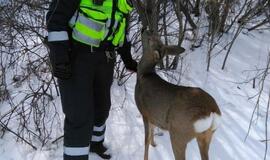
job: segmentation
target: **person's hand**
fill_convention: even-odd
[[[137,72],[137,62],[135,60],[131,59],[131,60],[125,63],[126,62],[124,62],[126,69],[133,72]]]
[[[137,63],[136,61],[132,59],[131,52],[131,42],[125,42],[124,45],[117,50],[120,55],[127,70],[134,71],[132,72],[137,72]]]
[[[71,50],[70,49],[70,42],[67,40],[63,41],[56,41],[48,42],[47,44],[49,48],[49,56],[52,68],[52,70],[53,76],[54,76],[60,79],[67,79],[71,78],[72,74],[71,73],[71,69],[70,54]]]

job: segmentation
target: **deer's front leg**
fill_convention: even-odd
[[[151,140],[151,135],[150,131],[151,133],[150,125],[151,125],[146,117],[143,116],[143,119],[145,131],[145,149],[144,156],[144,160],[148,160],[149,145]]]

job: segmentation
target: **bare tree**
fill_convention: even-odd
[[[1,89],[1,93],[4,92],[1,96],[2,100],[8,98],[9,110],[5,110],[5,112],[0,114],[0,120],[3,133],[7,130],[17,136],[18,140],[22,140],[36,149],[36,145],[40,145],[43,146],[49,142],[54,128],[53,126],[59,123],[58,109],[53,104],[55,89],[55,81],[50,74],[50,69],[48,63],[47,49],[43,45],[45,30],[45,13],[48,5],[48,1],[11,0],[1,4],[0,16],[1,22],[0,40],[1,48],[1,60],[0,64],[1,68]],[[17,87],[18,93],[12,90]],[[15,126],[11,128],[10,125]]]

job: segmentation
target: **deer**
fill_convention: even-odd
[[[135,89],[135,102],[142,116],[145,130],[145,147],[144,160],[148,160],[148,152],[150,144],[155,146],[153,132],[155,126],[168,131],[169,133],[175,159],[178,160],[185,160],[185,152],[188,141],[189,142],[194,138],[196,138],[198,143],[202,160],[208,160],[208,152],[210,143],[213,135],[220,123],[221,119],[221,112],[217,104],[212,96],[200,88],[175,85],[164,80],[155,72],[155,67],[162,59],[165,55],[176,55],[184,52],[186,50],[179,46],[168,46],[163,44],[160,39],[146,32],[144,32],[142,36],[144,48],[142,57],[138,65],[137,79]]]

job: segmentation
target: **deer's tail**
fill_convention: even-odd
[[[217,129],[221,122],[221,115],[215,112],[211,112],[210,115],[204,118],[200,119],[194,122],[196,123],[192,124],[194,125],[194,129],[196,133],[201,133],[209,129],[210,127],[212,131],[215,131]]]

